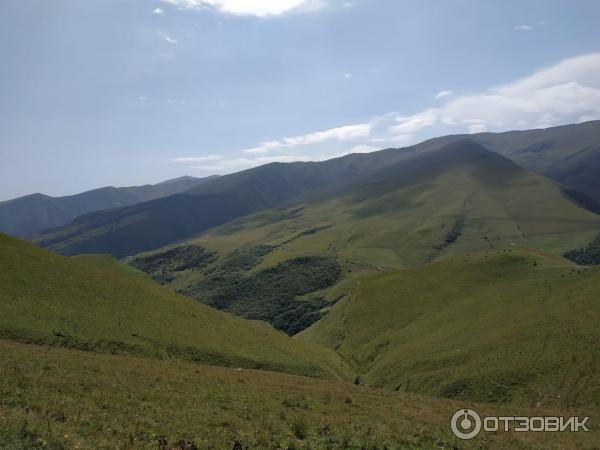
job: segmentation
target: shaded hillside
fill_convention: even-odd
[[[36,233],[45,229],[66,225],[80,215],[94,211],[126,206],[170,195],[188,190],[215,177],[200,178],[182,177],[172,180],[168,180],[159,184],[129,187],[106,187],[69,196],[59,197],[52,197],[38,193],[6,201],[0,203],[0,231],[13,235],[20,236]]]
[[[600,271],[580,269],[557,257],[546,255],[536,251],[512,247],[506,250],[486,252],[365,279],[349,295],[334,306],[327,317],[299,335],[300,339],[334,348],[353,365],[367,384],[452,398],[487,402],[566,407],[578,405],[597,408],[600,404],[600,380],[595,375],[600,368],[600,302]]]
[[[64,346],[81,350],[127,354],[157,358],[169,357],[208,364],[258,368],[297,373],[328,376],[339,369],[334,353],[294,341],[263,323],[243,320],[200,304],[191,299],[176,295],[154,283],[144,274],[121,264],[107,256],[84,256],[73,259],[58,255],[5,235],[0,235],[0,311],[0,337],[23,342]]]
[[[497,152],[511,159],[524,167],[544,175],[585,194],[600,203],[600,127],[600,121],[590,121],[582,123],[541,129],[495,133],[481,133],[470,135],[447,136],[433,139],[422,144],[423,149],[430,148],[434,149],[446,143],[467,137],[477,141],[490,150]]]
[[[359,175],[383,166],[407,156],[394,150],[380,152],[376,156],[356,155],[320,163],[293,163],[287,164],[275,163],[221,177],[183,193],[128,207],[88,214],[80,217],[67,226],[45,232],[35,237],[35,241],[43,246],[67,255],[86,253],[110,253],[118,257],[122,257],[157,248],[191,236],[239,217],[284,203],[301,194],[326,186],[344,183]]]

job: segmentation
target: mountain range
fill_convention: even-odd
[[[387,167],[399,167],[405,162],[425,157],[428,153],[438,151],[453,142],[464,140],[465,136],[448,136],[401,149],[389,149],[368,154],[355,154],[322,162],[274,163],[214,179],[181,193],[125,207],[85,214],[68,225],[40,233],[33,240],[39,244],[65,254],[92,253],[110,253],[120,258],[167,245],[193,236],[242,216],[262,210],[308,201],[348,189]],[[482,145],[485,149],[505,156],[524,167],[561,182],[565,188],[563,192],[584,208],[600,211],[593,175],[598,167],[600,151],[600,120],[576,125],[537,130],[493,134],[489,133],[471,135],[469,139]]]
[[[193,188],[216,177],[197,178],[185,176],[152,185],[125,187],[104,187],[74,195],[59,197],[53,197],[38,193],[6,201],[0,203],[0,231],[17,236],[24,236],[36,233],[46,229],[66,225],[79,216],[94,211],[123,207],[175,194]]]

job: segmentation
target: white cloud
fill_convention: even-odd
[[[175,6],[181,9],[196,9],[213,8],[224,13],[236,15],[248,15],[262,17],[275,16],[296,10],[305,9],[305,10],[316,9],[320,7],[323,0],[161,0],[164,2]]]
[[[211,155],[200,156],[196,156],[178,157],[171,160],[174,162],[195,162],[216,161],[224,159],[222,155],[213,154]]]
[[[165,41],[171,44],[177,44],[177,41],[169,36],[168,35],[164,35],[163,38]]]
[[[450,90],[441,90],[443,91],[439,91],[435,96],[434,99],[437,100],[447,97],[454,95],[452,94],[454,93]]]
[[[544,22],[539,22],[535,24],[525,24],[514,26],[513,29],[517,31],[532,31],[544,25]]]
[[[429,126],[435,125],[438,120],[438,112],[434,109],[429,109],[424,111],[424,112],[405,117],[399,116],[394,120],[398,123],[389,128],[390,134],[411,134]]]
[[[360,145],[355,146],[350,149],[347,154],[360,153],[370,153],[378,150],[381,148],[364,144],[360,144]]]
[[[152,12],[153,14],[158,15],[162,15],[164,14],[164,10],[159,7],[155,8]]]
[[[243,151],[246,153],[266,153],[272,150],[283,148],[290,148],[298,146],[317,144],[330,140],[345,141],[370,136],[372,126],[370,122],[365,124],[350,125],[293,137],[286,137],[282,139],[263,142],[256,147],[250,148]]]
[[[353,76],[353,74],[351,73],[345,73],[344,76],[345,79],[351,79]]]
[[[298,155],[278,155],[274,156],[264,156],[252,159],[244,158],[239,158],[227,159],[221,158],[213,164],[192,166],[189,168],[220,174],[225,173],[229,173],[254,167],[270,163],[277,162],[287,163],[301,161],[309,161],[315,159],[308,156]]]
[[[389,128],[391,134],[408,134],[417,132],[428,127],[441,127],[438,133],[455,132],[454,127],[468,128],[477,124],[476,129],[481,130],[483,126],[494,131],[550,126],[579,121],[581,117],[598,117],[600,113],[600,53],[593,53],[564,60],[553,66],[539,70],[531,75],[501,86],[494,87],[482,93],[455,97],[439,108],[429,108],[419,113],[409,116],[396,118],[397,124]]]
[[[468,130],[470,134],[486,132],[487,130],[487,126],[484,124],[480,123],[476,123],[476,124],[469,125]]]
[[[434,136],[456,133],[474,133],[518,129],[539,128],[600,118],[600,53],[593,53],[563,60],[556,64],[539,70],[530,75],[500,86],[492,87],[482,92],[459,96],[446,96],[436,105],[410,115],[404,115],[394,112],[373,117],[365,123],[338,127],[332,129],[266,141],[244,151],[247,156],[228,159],[215,155],[207,155],[212,159],[189,159],[194,157],[180,157],[177,162],[203,162],[193,167],[215,173],[227,173],[276,161],[283,162],[313,160],[317,161],[359,152],[368,152],[388,147],[401,148]],[[293,148],[302,146],[302,155],[293,155]],[[285,154],[264,155],[270,152],[285,149]]]

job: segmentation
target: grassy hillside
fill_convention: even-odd
[[[171,195],[188,190],[200,185],[214,177],[199,178],[189,177],[183,177],[152,185],[125,187],[104,187],[74,195],[59,197],[53,197],[41,194],[34,194],[6,201],[0,203],[0,232],[21,236],[33,234],[49,228],[66,225],[78,216],[94,211],[127,206]]]
[[[20,240],[0,235],[0,332],[0,336],[22,342],[63,346],[84,350],[165,358],[177,358],[210,364],[258,368],[321,376],[330,376],[341,369],[338,359],[333,352],[293,341],[264,323],[243,320],[200,304],[190,299],[176,295],[154,283],[145,275],[106,256],[91,256],[74,259],[57,255]]]
[[[595,409],[600,406],[600,380],[597,375],[600,365],[600,268],[588,269],[573,265],[557,257],[518,247],[511,247],[502,251],[489,251],[475,255],[451,259],[389,274],[382,274],[361,281],[348,296],[334,306],[327,317],[299,335],[302,340],[327,346],[337,351],[353,365],[364,383],[404,391],[410,391],[457,399],[536,406],[570,407],[575,405]]]
[[[92,354],[69,349],[47,348],[0,341],[0,373],[10,375],[0,377],[0,447],[15,450],[50,449],[194,449],[230,450],[234,449],[436,449],[445,448],[512,449],[543,448],[547,449],[594,448],[599,438],[598,428],[592,426],[589,433],[484,433],[472,441],[459,441],[450,434],[449,419],[456,410],[468,406],[483,414],[520,415],[555,415],[558,411],[494,406],[436,399],[367,388],[344,383],[252,370],[238,370],[197,365],[176,361],[158,361],[134,357]],[[579,410],[561,409],[560,414],[582,414]]]
[[[263,249],[259,257],[236,278],[243,279],[260,276],[265,271],[279,267],[287,261],[316,256],[334,258],[342,270],[335,286],[322,286],[320,291],[314,291],[309,298],[335,301],[360,278],[384,271],[395,270],[475,252],[504,248],[511,244],[527,245],[560,255],[567,251],[589,245],[600,229],[600,216],[582,208],[564,195],[563,187],[548,179],[521,168],[506,158],[487,151],[473,141],[460,141],[435,152],[399,163],[375,172],[338,191],[327,191],[299,205],[250,215],[213,229],[187,243],[198,246],[213,257],[212,262],[197,270],[191,268],[169,273],[168,286],[210,303],[210,294],[206,288],[210,281],[208,275],[233,255]],[[242,292],[235,297],[251,301],[251,297]],[[229,280],[222,276],[223,287]]]

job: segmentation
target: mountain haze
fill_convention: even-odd
[[[53,197],[38,193],[6,201],[0,203],[0,231],[17,236],[29,235],[50,228],[66,225],[80,215],[94,211],[127,206],[170,195],[190,189],[215,177],[198,178],[190,177],[181,177],[153,185],[126,187],[105,187],[69,196]]]

